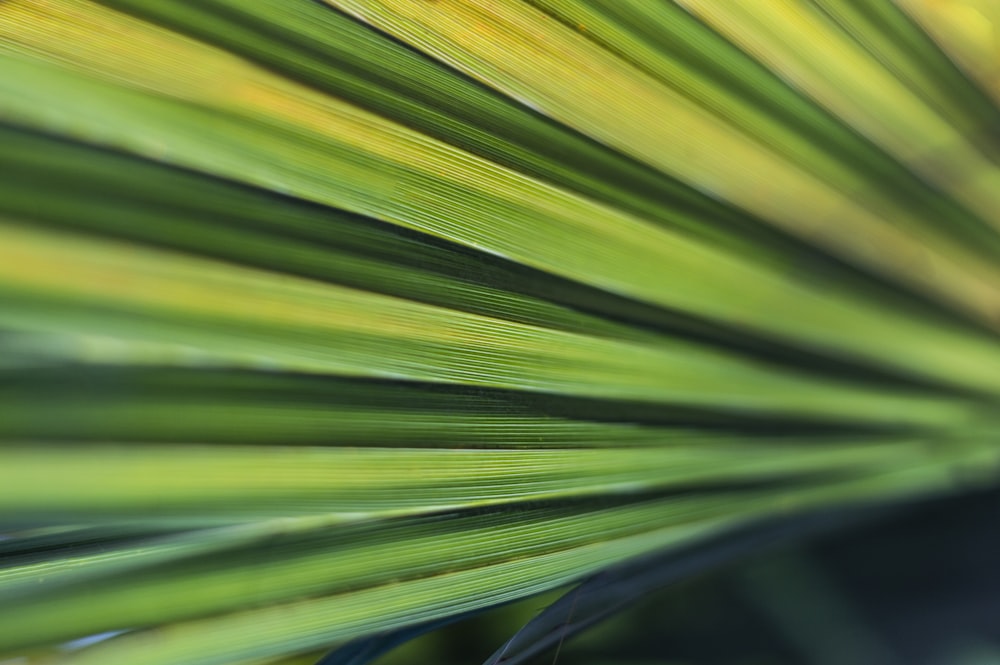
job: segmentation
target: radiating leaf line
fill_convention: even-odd
[[[829,412],[890,423],[966,421],[974,414],[973,405],[915,394],[897,396],[861,387],[810,382],[792,375],[783,376],[735,358],[726,362],[720,354],[677,341],[676,350],[631,345],[494,320],[368,293],[126,245],[8,225],[3,228],[5,242],[0,248],[0,278],[7,305],[0,317],[6,324],[58,331],[72,311],[78,329],[122,338],[189,344],[236,363],[265,359],[286,370],[366,376],[390,376],[432,381],[694,405],[727,403],[735,410],[767,409],[818,416]],[[734,388],[740,379],[748,382],[746,389]]]
[[[257,519],[308,514],[353,515],[475,508],[503,503],[591,496],[629,495],[666,489],[771,481],[808,474],[841,473],[878,468],[904,467],[935,453],[933,447],[910,441],[852,439],[845,443],[803,441],[800,446],[721,444],[665,438],[659,447],[625,448],[611,444],[606,448],[559,450],[465,450],[292,447],[253,447],[90,445],[84,448],[38,442],[30,445],[3,444],[4,469],[0,472],[0,502],[23,518],[44,521],[48,515],[73,516],[83,522],[109,518],[178,519],[196,510],[203,519]],[[44,482],[53,473],[64,480],[56,486]]]
[[[945,296],[972,308],[975,292],[987,298],[991,288],[974,284],[995,268],[968,255],[957,262],[918,240],[913,232],[904,234],[893,220],[840,192],[756,144],[729,125],[707,116],[690,100],[637,70],[632,70],[580,34],[520,2],[464,0],[430,4],[419,0],[335,0],[331,4],[350,12],[516,98],[565,123],[685,181],[861,263],[896,276],[927,291],[942,294],[952,290],[945,284],[953,278],[964,285]],[[810,220],[791,212],[802,199],[810,201]],[[838,234],[820,234],[818,229],[835,218],[839,227]],[[934,285],[927,282],[927,264],[935,273]],[[955,269],[960,263],[971,270],[961,277]],[[712,151],[699,149],[704,142],[713,145]],[[601,103],[580,102],[600,99]]]
[[[492,605],[560,586],[606,566],[609,562],[648,552],[669,543],[675,545],[733,523],[724,517],[717,521],[696,522],[687,527],[674,527],[536,556],[325,597],[321,597],[173,625],[169,630],[133,633],[70,656],[65,662],[74,664],[123,660],[151,665],[181,661],[195,665],[207,665],[243,658],[306,650],[357,635],[378,632]],[[885,499],[902,494],[912,494],[916,488],[942,487],[940,475],[930,467],[914,469],[802,492],[799,499],[772,494],[763,504],[774,506],[790,501],[802,506],[835,498],[879,496]],[[743,511],[753,510],[748,502],[742,501]],[[935,475],[940,480],[928,483]]]
[[[702,246],[695,246],[617,213],[610,219],[610,211],[489,166],[472,157],[416,137],[375,117],[300,90],[287,100],[301,112],[281,119],[283,125],[309,123],[309,143],[300,143],[284,133],[281,152],[254,168],[270,186],[293,187],[296,193],[413,226],[528,263],[644,300],[687,309],[712,318],[734,318],[738,324],[779,332],[772,318],[761,313],[780,310],[795,314],[782,322],[781,334],[794,329],[812,344],[850,346],[853,353],[864,352],[871,335],[833,336],[826,322],[852,320],[852,325],[874,327],[873,335],[883,335],[891,312],[883,309],[878,316],[857,312],[858,303],[828,302],[829,295],[804,297],[792,295],[798,289],[787,281],[777,281]],[[196,142],[185,144],[193,134],[172,134],[168,144],[158,139],[142,151],[167,152],[193,166],[232,175],[238,161],[240,173],[247,173],[247,149],[260,150],[281,129],[275,125],[266,133],[244,129],[228,109],[229,122],[214,133],[199,132]],[[99,87],[79,94],[94,105],[89,111],[77,106],[73,117],[58,120],[65,130],[73,125],[91,135],[95,132],[116,143],[140,136],[127,127],[140,116],[142,141],[156,134],[155,126],[167,108],[165,99],[149,107],[152,98],[131,96],[125,90]],[[46,81],[62,80],[61,86],[85,86],[82,78],[47,69],[28,75],[31,85],[7,101],[10,105],[34,100],[31,110],[44,103]],[[170,126],[175,133],[187,121],[185,132],[197,131],[191,121],[204,128],[218,124],[188,107],[172,107]],[[209,94],[204,83],[184,93],[182,79],[171,78],[166,70],[150,65],[141,71],[147,75],[154,71],[167,94]],[[325,135],[341,124],[345,133],[338,135],[339,146],[326,141],[322,156],[316,153],[318,115],[335,111],[322,125]],[[170,39],[178,48],[194,49],[197,58],[215,58],[218,67],[241,66],[234,59],[213,56],[204,48]],[[474,190],[488,180],[492,180],[494,198],[499,186],[507,189],[517,201],[485,198]],[[906,354],[905,337],[896,337],[896,344],[881,347],[878,358],[889,362],[888,354]],[[360,161],[363,152],[343,153],[345,140],[360,149],[365,137],[382,137],[377,141],[365,141],[363,151],[379,150]],[[630,273],[606,280],[597,273],[608,266],[628,267]],[[731,292],[737,283],[756,294],[752,304],[739,294],[723,295],[718,289]],[[87,115],[94,112],[116,114],[112,140],[108,135],[108,122]],[[928,344],[919,351],[924,356],[953,348],[950,343]],[[651,288],[650,276],[661,274],[671,282],[671,289]],[[248,83],[251,87],[219,104],[232,110],[234,100],[243,99],[260,83]],[[139,44],[129,58],[129,65],[156,46]],[[958,356],[949,352],[948,371],[955,373],[955,363],[970,356],[968,351]],[[465,169],[434,165],[434,161],[459,159]],[[65,28],[58,43],[68,47],[76,33]],[[931,367],[932,362],[909,363],[900,358],[897,366]],[[270,103],[255,112],[273,113],[284,107]],[[441,221],[463,219],[463,226],[440,227]],[[892,327],[899,335],[915,326],[910,322]],[[951,272],[938,272],[934,284],[944,284]],[[25,79],[11,71],[4,83],[11,84]],[[37,115],[26,107],[16,115],[37,120]],[[89,46],[80,42],[74,58],[82,58]],[[279,167],[291,159],[299,165],[291,172]],[[982,360],[970,364],[969,372],[984,370]],[[18,69],[29,65],[11,59],[6,66]],[[147,30],[144,34],[161,41],[167,36]],[[540,227],[536,220],[543,218],[556,225]],[[949,335],[949,331],[938,328],[926,334]],[[274,80],[266,85],[286,88],[290,85]],[[92,6],[66,0],[61,6]],[[349,155],[350,159],[337,165],[331,160]],[[532,214],[524,207],[530,200],[537,210]],[[238,81],[238,73],[226,74],[225,80]],[[615,260],[612,247],[620,247],[623,253]],[[308,177],[302,169],[307,162],[313,162]],[[432,173],[433,189],[423,179]],[[304,107],[292,97],[310,100]],[[553,234],[558,237],[559,252],[552,243]],[[213,146],[209,163],[204,149]],[[240,157],[226,151],[239,147]],[[663,273],[663,265],[671,265],[669,275]],[[795,301],[796,307],[785,306],[789,298]],[[121,78],[123,61],[114,77]],[[377,169],[371,159],[384,161]],[[481,213],[488,207],[494,212],[488,216]],[[713,268],[698,267],[708,260]],[[133,107],[137,115],[121,111]],[[243,136],[238,144],[225,143]],[[506,235],[516,227],[517,237]],[[415,205],[425,212],[416,215]],[[411,160],[419,153],[420,163]],[[963,346],[977,343],[968,339]]]

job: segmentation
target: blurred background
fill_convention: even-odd
[[[524,662],[534,665],[609,665],[619,663],[634,665],[837,665],[847,663],[882,665],[991,665],[1000,663],[1000,540],[996,526],[1000,517],[1000,491],[995,490],[897,508],[876,516],[850,515],[851,524],[821,534],[786,538],[759,549],[755,554],[655,591],[605,622],[564,640],[561,645]],[[380,665],[423,663],[464,665],[486,661],[490,651],[561,595],[556,592],[495,610],[417,639],[375,661]]]

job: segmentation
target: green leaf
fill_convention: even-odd
[[[935,497],[997,482],[1000,381],[1000,233],[995,79],[978,55],[987,2],[947,14],[912,1],[762,0],[753,6],[719,0],[260,0],[10,0],[0,4],[0,508],[0,658],[66,664],[306,665],[339,644],[454,618],[565,586],[633,558],[719,541],[770,520]],[[117,635],[83,646],[72,641],[110,632]]]

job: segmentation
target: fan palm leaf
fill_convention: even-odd
[[[351,659],[467,614],[562,587],[635,559],[726,540],[774,519],[937,496],[996,481],[1000,387],[1000,80],[988,60],[991,3],[902,0],[529,0],[8,0],[0,4],[0,636],[0,654],[46,663],[214,664],[308,662],[353,639]],[[600,615],[603,591],[632,597],[634,586],[597,580],[591,610]]]

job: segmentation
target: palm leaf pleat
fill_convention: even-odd
[[[988,57],[991,2],[922,3],[917,0],[328,0],[8,0],[0,4],[0,621],[0,653],[74,665],[263,663],[481,609],[565,585],[632,557],[695,543],[773,517],[950,492],[995,477],[1000,378],[1000,76]],[[126,634],[79,650],[57,645],[109,630]]]

